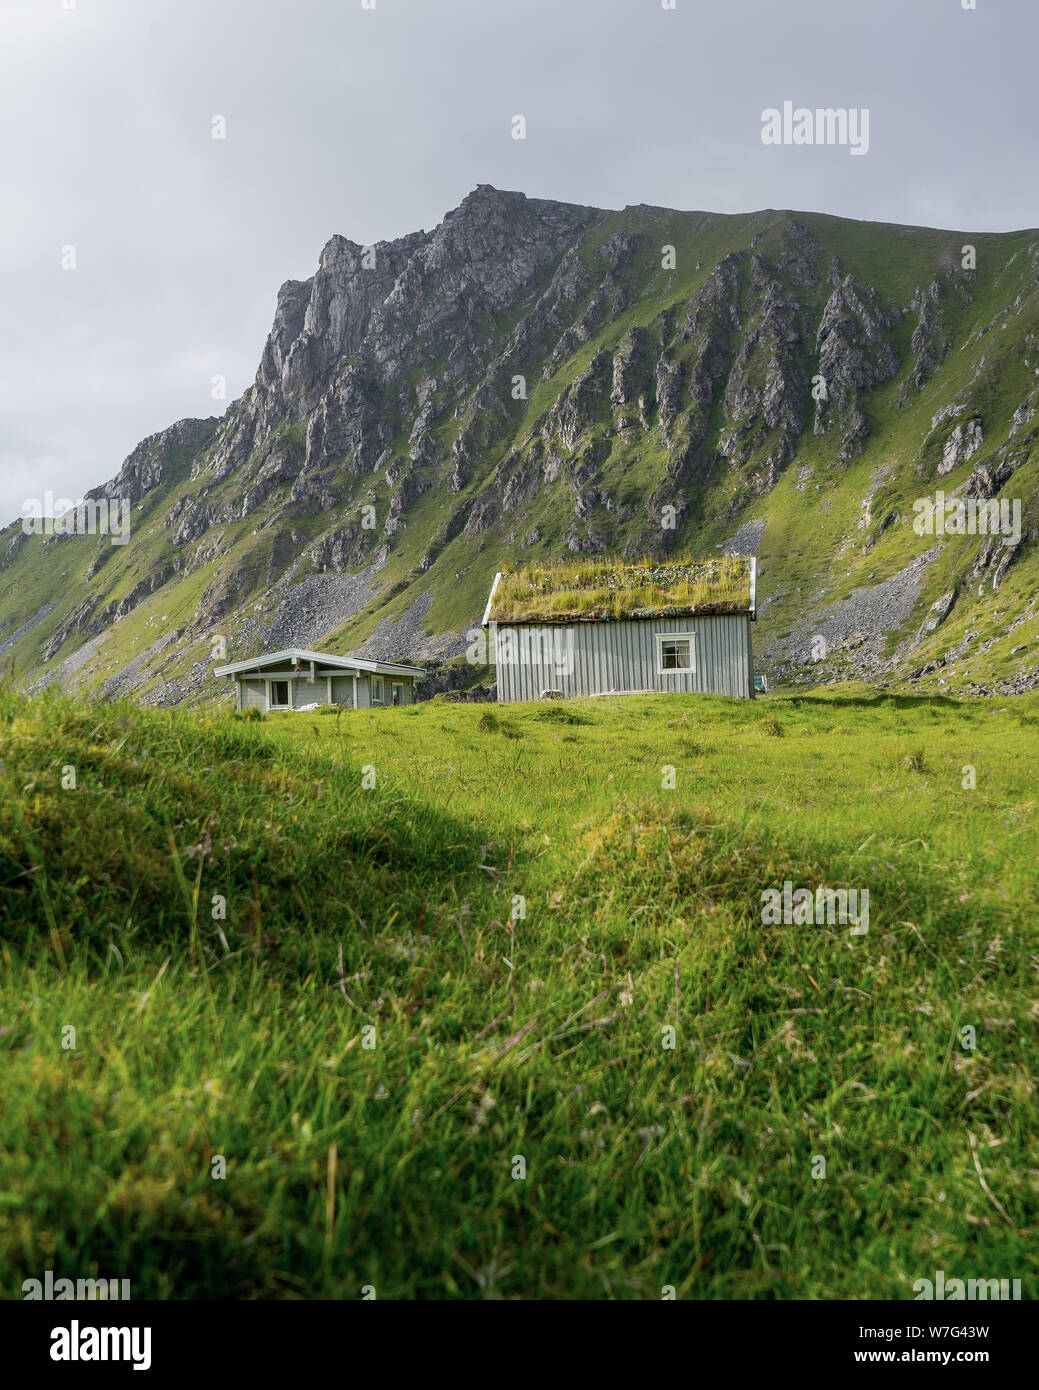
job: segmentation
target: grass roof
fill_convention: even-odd
[[[728,554],[721,558],[695,561],[686,558],[629,562],[604,557],[573,562],[549,562],[503,571],[492,600],[488,619],[499,623],[591,621],[637,619],[749,612],[751,607],[751,559]]]

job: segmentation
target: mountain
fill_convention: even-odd
[[[169,704],[224,693],[211,674],[214,637],[225,637],[229,659],[290,645],[437,662],[460,655],[502,561],[594,553],[715,555],[728,548],[758,555],[757,663],[775,681],[917,683],[959,691],[1009,692],[1038,684],[1036,511],[1039,456],[1039,231],[973,235],[779,211],[727,216],[634,205],[618,213],[478,187],[435,228],[365,248],[333,236],[312,279],[283,284],[254,383],[219,419],[183,420],[141,442],[91,502],[127,501],[132,524],[126,545],[98,536],[25,534],[19,521],[0,534],[0,655],[33,690],[57,682]],[[1007,535],[917,534],[922,506],[940,490],[951,499],[1020,503],[1020,528]]]

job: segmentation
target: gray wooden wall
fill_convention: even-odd
[[[323,705],[328,703],[328,684],[325,676],[320,676],[312,683],[306,674],[297,674],[293,677],[292,698],[293,708],[297,709],[306,704],[315,703]],[[265,679],[249,674],[240,677],[241,707],[267,710]],[[401,685],[401,705],[415,704],[414,680],[410,677],[385,677],[383,679],[383,696],[388,708],[393,683]],[[352,703],[354,683],[350,674],[332,675],[332,704]],[[370,676],[366,671],[358,675],[356,686],[359,708],[371,708]]]
[[[704,617],[579,623],[566,627],[551,627],[547,625],[499,626],[497,632],[499,653],[503,649],[502,636],[507,632],[518,660],[496,662],[498,701],[507,702],[539,699],[543,690],[554,689],[571,696],[646,690],[709,693],[753,698],[753,662],[749,614]],[[659,655],[656,634],[694,634],[694,672],[665,674],[658,673]],[[569,671],[556,667],[559,657],[573,666]]]

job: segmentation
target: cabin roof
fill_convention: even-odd
[[[530,565],[496,574],[482,623],[514,624],[569,623],[576,621],[619,621],[721,614],[754,614],[755,563],[753,557],[730,555],[706,560],[648,560],[628,562],[608,557]]]
[[[391,676],[396,675],[424,676],[425,672],[420,668],[398,663],[372,661],[353,656],[345,657],[302,649],[291,648],[272,653],[267,653],[245,660],[223,665],[215,668],[214,675],[221,676],[257,671],[287,663],[298,665],[314,663],[326,669],[332,668],[347,671],[367,672]]]

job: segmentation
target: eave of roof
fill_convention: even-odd
[[[754,616],[752,608],[745,605],[706,604],[693,607],[672,607],[653,609],[634,609],[619,616],[613,613],[586,612],[572,613],[531,614],[516,617],[506,616],[492,616],[481,625],[487,627],[492,623],[499,627],[544,626],[570,626],[581,623],[615,624],[624,622],[717,616]]]
[[[257,657],[216,667],[213,675],[222,676],[261,669],[287,660],[346,670],[354,670],[382,674],[400,674],[420,676],[425,674],[423,669],[399,663],[379,662],[356,657],[343,657],[301,649],[287,649],[276,652],[263,654]]]

